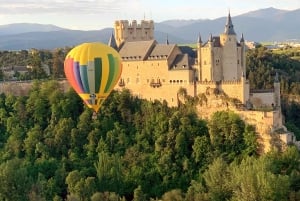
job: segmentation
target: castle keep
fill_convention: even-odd
[[[210,35],[207,41],[203,42],[199,34],[196,49],[170,44],[167,39],[166,44],[160,44],[154,40],[154,22],[151,20],[147,21],[143,20],[139,25],[135,20],[130,23],[126,20],[116,21],[114,27],[115,34],[110,38],[109,45],[118,50],[123,60],[123,71],[120,80],[116,89],[128,88],[132,94],[144,99],[153,100],[167,101],[169,106],[177,106],[180,100],[178,91],[185,89],[188,96],[200,98],[198,109],[200,117],[207,118],[214,112],[220,110],[233,110],[237,113],[248,123],[256,126],[256,130],[260,135],[260,143],[264,145],[262,151],[268,151],[274,144],[284,142],[284,144],[296,142],[293,134],[288,132],[284,126],[282,120],[280,101],[280,85],[278,79],[275,79],[273,90],[250,90],[249,82],[246,78],[246,55],[245,50],[246,48],[243,34],[238,41],[234,28],[231,17],[229,12],[226,22],[224,32],[217,36]]]

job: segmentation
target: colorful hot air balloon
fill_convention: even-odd
[[[64,70],[66,77],[70,84],[82,99],[83,99],[87,106],[91,108],[96,112],[98,111],[104,101],[108,96],[118,81],[120,77],[122,69],[121,58],[118,52],[114,49],[104,44],[94,42],[96,43],[84,43],[73,48],[67,55],[65,59],[64,66]]]

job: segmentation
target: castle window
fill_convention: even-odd
[[[168,81],[171,83],[169,84],[172,84],[172,80]]]
[[[239,60],[237,60],[237,64],[239,64]]]
[[[149,79],[147,79],[147,83],[149,83]]]

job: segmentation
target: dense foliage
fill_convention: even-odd
[[[28,50],[14,51],[0,51],[0,80],[9,80],[13,78],[8,77],[9,71],[13,71],[12,77],[17,80],[27,80],[49,78],[47,77],[56,78],[60,78],[64,77],[63,67],[66,54],[71,48],[67,47],[65,48],[59,48],[51,51],[49,50],[39,50],[33,49],[29,51]],[[21,72],[17,67],[22,67],[27,68],[26,72]],[[47,71],[51,71],[48,74]]]
[[[300,139],[300,56],[300,48],[294,48],[288,47],[275,50],[270,50],[264,47],[260,47],[255,49],[247,51],[247,73],[250,84],[250,89],[268,89],[273,88],[274,79],[278,73],[278,75],[281,87],[282,112],[285,117],[287,127],[290,131],[294,132],[298,140]]]
[[[299,152],[293,146],[283,153],[274,152],[260,158],[256,154],[256,136],[252,127],[248,126],[233,112],[216,112],[209,122],[199,119],[190,106],[183,105],[179,108],[169,108],[166,103],[144,101],[131,96],[129,91],[113,92],[105,102],[96,119],[92,119],[92,111],[83,106],[82,102],[73,90],[63,93],[56,81],[36,82],[27,98],[1,94],[0,99],[0,200],[24,201],[29,200],[88,200],[97,201],[101,200],[114,201],[120,200],[137,201],[161,199],[165,201],[170,200],[184,200],[188,201],[205,200],[255,200],[295,200],[300,198]]]
[[[255,89],[267,89],[272,88],[276,72],[278,73],[280,78],[281,84],[281,92],[284,94],[291,94],[300,95],[300,60],[296,59],[298,57],[294,57],[295,54],[300,54],[298,49],[289,49],[273,51],[268,49],[264,47],[260,47],[255,49],[247,51],[247,75],[250,82],[250,88]],[[290,52],[293,50],[293,54]]]

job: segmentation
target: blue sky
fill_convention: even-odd
[[[300,0],[0,0],[0,25],[25,22],[30,23],[51,24],[66,28],[85,30],[96,30],[108,27],[112,27],[115,20],[123,19],[132,20],[152,19],[156,22],[173,19],[214,19],[220,17],[226,16],[229,9],[232,16],[234,16],[251,11],[264,8],[272,7],[285,10],[294,10],[300,8]]]

